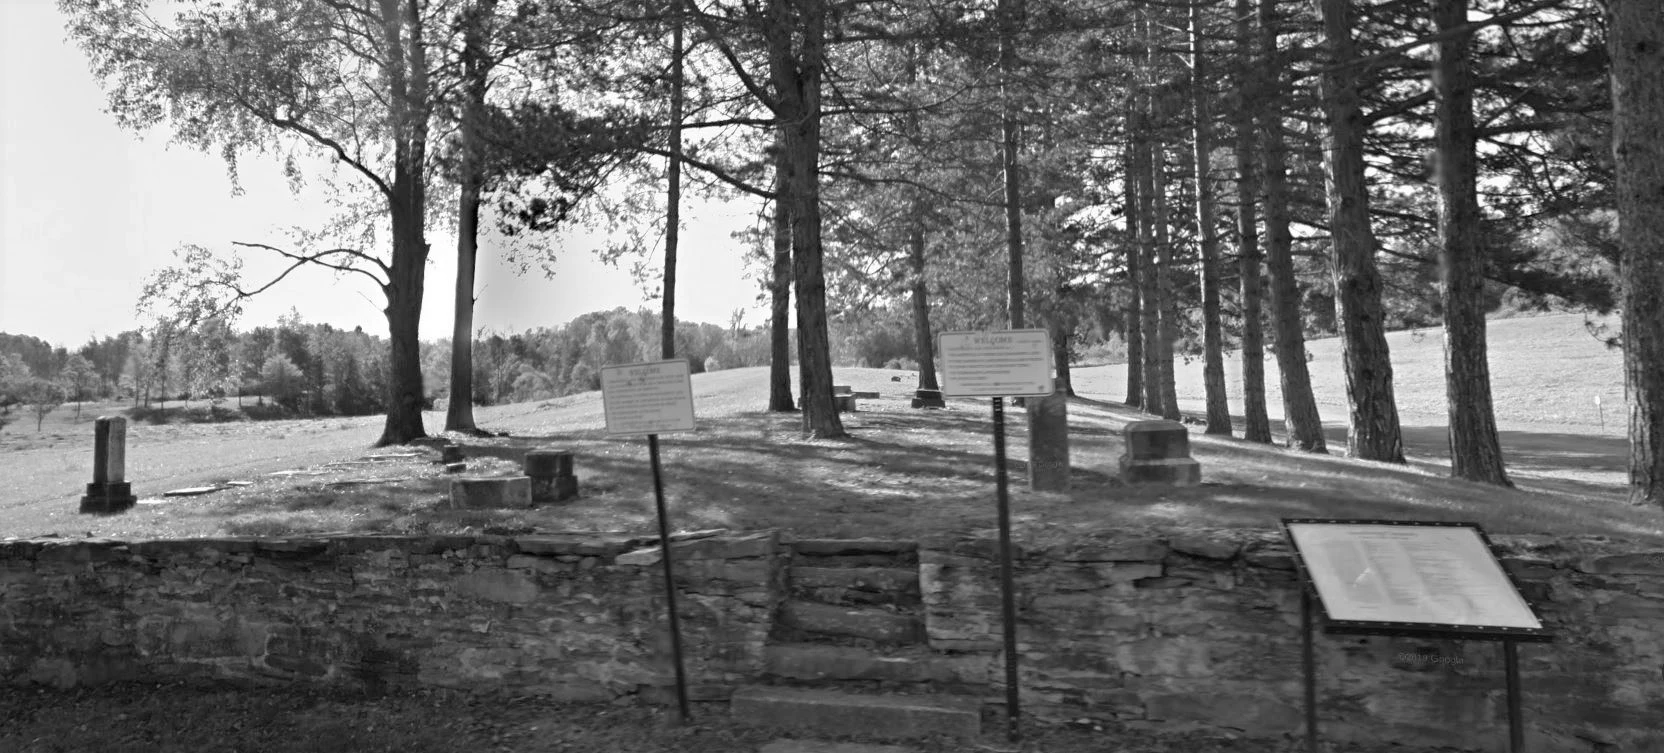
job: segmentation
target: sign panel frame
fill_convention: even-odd
[[[1478,524],[1467,522],[1284,518],[1282,522],[1304,587],[1314,595],[1326,618],[1324,633],[1339,634],[1550,642],[1554,639],[1531,602],[1519,592],[1518,584],[1497,559],[1490,540]]]
[[[1010,330],[956,331],[938,333],[937,343],[942,365],[942,394],[944,398],[981,397],[1044,397],[1055,393],[1050,332],[1044,329],[1016,329]],[[1037,363],[1033,357],[1037,352],[1040,357]]]
[[[693,431],[697,430],[691,386],[691,368],[685,359],[662,360],[603,366],[600,371],[606,432],[610,436],[634,436]]]

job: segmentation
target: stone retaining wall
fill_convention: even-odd
[[[1259,738],[1304,733],[1300,601],[1293,561],[1280,536],[1215,534],[1111,540],[1077,540],[1024,552],[1017,567],[1021,693],[1033,705],[1115,716],[1139,725],[1232,727]],[[1535,752],[1664,751],[1664,552],[1614,554],[1604,542],[1493,536],[1506,566],[1556,637],[1556,643],[1519,643],[1527,748]],[[1502,648],[1497,642],[1319,635],[1316,640],[1321,734],[1325,740],[1386,741],[1505,751],[1507,718]],[[921,545],[921,582],[931,646],[983,656],[990,684],[1003,689],[998,575],[993,543],[984,539],[943,539]]]
[[[487,689],[581,700],[609,700],[634,694],[664,700],[671,682],[657,551],[645,539],[575,534],[554,536],[350,536],[279,540],[19,541],[0,543],[0,685],[79,685],[132,679],[213,678],[258,682],[331,682],[373,690],[431,686]],[[1018,562],[1022,691],[1028,712],[1056,716],[1109,716],[1157,728],[1231,727],[1253,736],[1275,737],[1302,730],[1299,602],[1292,562],[1278,535],[1218,532],[1129,538],[1083,537],[1028,546]],[[1495,536],[1509,568],[1559,639],[1553,644],[1520,644],[1529,747],[1533,752],[1664,751],[1664,553],[1629,551],[1598,541]],[[1506,742],[1501,649],[1494,643],[1319,635],[1321,719],[1325,738],[1500,750]],[[765,644],[786,589],[784,547],[774,533],[697,538],[675,544],[689,675],[696,698],[719,699],[761,675]],[[998,579],[991,539],[952,538],[920,542],[919,570],[929,644],[993,705],[1003,700]]]
[[[281,540],[224,539],[135,542],[97,540],[0,542],[0,683],[43,683],[62,687],[131,679],[210,678],[261,682],[320,681],[377,689],[422,686],[492,689],[578,700],[604,700],[673,684],[657,551],[624,536],[355,536]],[[672,547],[679,557],[680,603],[691,675],[701,683],[734,684],[761,671],[763,643],[783,592],[776,560],[777,535],[765,533],[682,542]]]

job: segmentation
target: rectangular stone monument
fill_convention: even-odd
[[[1201,482],[1200,463],[1189,456],[1188,430],[1181,422],[1166,420],[1149,420],[1128,423],[1124,428],[1125,452],[1119,462],[1122,479],[1127,483],[1159,483],[1173,485],[1194,485]]]
[[[523,464],[524,473],[531,479],[531,496],[534,503],[547,503],[563,501],[578,496],[578,480],[573,471],[573,456],[571,452],[558,449],[539,448],[527,452]]]
[[[87,485],[86,493],[81,500],[80,512],[84,514],[112,514],[122,512],[136,505],[136,498],[131,492],[130,485],[125,478],[125,449],[127,418],[117,417],[99,417],[95,423],[95,439],[93,481]]]

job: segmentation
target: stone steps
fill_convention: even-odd
[[[924,641],[924,621],[920,614],[878,607],[856,607],[801,600],[788,600],[780,606],[780,618],[777,624],[776,638],[790,642],[836,642],[853,640],[863,645],[880,646],[914,645]]]
[[[785,542],[792,554],[787,570],[788,598],[781,604],[775,629],[764,649],[764,684],[738,689],[730,700],[733,715],[743,721],[801,732],[843,735],[860,734],[882,739],[903,739],[939,735],[975,739],[980,729],[981,694],[989,685],[986,656],[954,656],[930,650],[926,641],[917,544],[910,541],[816,539]]]
[[[881,684],[929,684],[933,686],[987,686],[989,670],[987,658],[978,656],[955,657],[932,651],[923,646],[876,651],[858,647],[805,643],[775,643],[764,647],[765,673],[770,677],[785,681],[843,683],[875,682]]]
[[[753,724],[791,731],[833,735],[859,734],[879,739],[896,740],[942,735],[962,739],[974,739],[980,735],[982,705],[978,699],[893,694],[867,695],[826,690],[765,686],[748,686],[735,691],[731,700],[732,714],[736,719]]]
[[[791,595],[800,599],[840,605],[879,605],[912,606],[920,604],[920,593],[917,568],[859,566],[855,567],[793,566],[788,568],[788,581]]]

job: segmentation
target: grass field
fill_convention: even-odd
[[[1651,542],[1664,541],[1664,513],[1625,504],[1621,381],[1619,357],[1584,332],[1580,316],[1493,321],[1491,358],[1505,452],[1518,489],[1502,489],[1446,479],[1441,350],[1438,333],[1391,335],[1409,466],[1398,466],[1311,455],[1192,433],[1193,454],[1203,463],[1204,485],[1187,489],[1126,487],[1115,477],[1122,425],[1147,416],[1122,407],[1124,366],[1104,365],[1076,369],[1077,400],[1070,404],[1074,487],[1069,493],[1026,492],[1026,428],[1017,410],[1009,424],[1017,535],[1033,541],[1072,531],[1111,528],[1271,528],[1286,515],[1476,520],[1495,533],[1586,533]],[[90,422],[51,424],[39,435],[8,429],[0,438],[0,536],[85,535],[136,538],[208,535],[278,535],[338,531],[420,532],[570,530],[653,531],[652,501],[645,440],[605,437],[597,392],[542,402],[481,408],[480,425],[512,436],[466,440],[472,473],[512,473],[528,448],[553,445],[575,451],[582,497],[570,503],[527,511],[450,510],[446,503],[449,480],[434,463],[431,451],[367,448],[381,425],[376,417],[133,427],[128,472],[145,503],[122,517],[94,518],[75,515],[75,497],[90,474]],[[908,408],[913,374],[873,369],[836,369],[836,381],[883,395],[844,418],[852,436],[841,440],[803,440],[796,415],[764,413],[766,369],[740,369],[695,376],[700,431],[661,438],[673,526],[680,529],[777,527],[813,536],[907,536],[993,527],[993,471],[988,400],[955,400],[942,412]],[[1336,450],[1344,450],[1344,402],[1338,345],[1332,340],[1311,343],[1314,386]],[[252,485],[199,497],[162,498],[169,487],[247,479]],[[1180,368],[1181,403],[1200,408],[1200,364]],[[1592,401],[1600,393],[1610,421],[1602,433]]]

